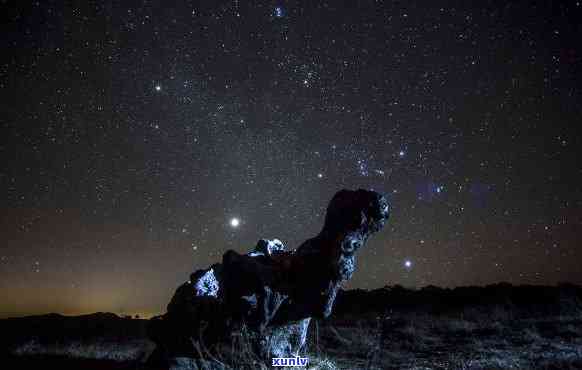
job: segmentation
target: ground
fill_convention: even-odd
[[[451,312],[433,313],[416,310],[412,312],[388,310],[355,315],[337,315],[326,321],[315,321],[311,328],[305,356],[309,357],[311,369],[488,369],[582,369],[582,313],[572,313],[568,315],[530,315],[510,305],[499,305],[490,307],[469,307]],[[10,365],[5,368],[43,368],[47,366],[57,369],[142,369],[144,360],[154,347],[143,335],[144,320],[108,319],[97,325],[99,332],[72,339],[63,336],[53,341],[49,335],[20,336],[17,343],[4,340],[6,351],[4,364]],[[244,333],[234,337],[233,341],[214,354],[203,352],[214,368],[260,368],[245,342]]]
[[[392,369],[437,370],[582,369],[582,287],[570,284],[554,286],[513,286],[507,282],[481,287],[463,287],[448,289],[430,286],[420,289],[407,289],[400,286],[386,287],[370,291],[358,290],[340,291],[331,318],[324,320],[312,320],[304,356],[309,358],[310,369]],[[0,355],[2,368],[43,368],[47,366],[57,369],[125,369],[141,370],[155,346],[146,336],[146,320],[123,318],[106,312],[71,318],[55,314],[15,319],[0,320]],[[218,348],[198,348],[202,359],[197,362],[206,369],[257,369],[270,367],[254,355],[244,327],[242,331],[233,333],[231,339]],[[185,359],[178,359],[181,366],[172,370],[197,369]]]

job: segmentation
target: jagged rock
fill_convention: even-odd
[[[258,241],[256,246],[254,250],[247,254],[252,257],[263,256],[270,256],[277,253],[284,252],[286,249],[285,245],[278,239],[269,240],[267,239],[262,239]]]
[[[328,206],[323,228],[319,234],[301,244],[296,250],[288,251],[280,240],[260,239],[252,251],[244,255],[230,249],[223,255],[222,263],[194,272],[188,281],[178,288],[168,306],[168,314],[151,321],[149,333],[158,346],[157,357],[175,358],[180,357],[195,358],[196,354],[192,343],[198,342],[211,345],[225,339],[243,325],[255,333],[253,343],[257,353],[264,358],[293,356],[298,354],[305,344],[310,318],[327,318],[331,313],[336,295],[342,283],[351,278],[355,270],[355,254],[366,242],[371,235],[383,227],[390,214],[386,198],[377,192],[360,189],[355,191],[342,190],[335,194]]]
[[[311,318],[305,318],[305,319],[276,326],[269,326],[263,334],[264,340],[261,349],[263,357],[289,357],[298,356],[300,351],[303,347],[307,338],[309,323],[310,325]]]

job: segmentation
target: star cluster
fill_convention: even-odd
[[[579,125],[582,120],[582,21],[582,7],[578,1],[458,4],[446,1],[378,2],[299,1],[245,2],[236,0],[171,4],[158,1],[70,4],[57,1],[4,6],[0,91],[2,95],[0,135],[0,175],[1,203],[0,294],[6,303],[0,310],[1,316],[53,311],[68,313],[99,311],[160,313],[177,285],[192,271],[218,261],[227,248],[246,252],[260,238],[280,238],[292,249],[321,229],[328,200],[341,188],[369,188],[388,194],[393,217],[358,255],[358,268],[348,287],[375,288],[388,284],[454,286],[500,282],[550,284],[562,281],[581,283],[579,238],[582,221],[582,176]]]

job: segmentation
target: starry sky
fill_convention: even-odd
[[[69,314],[99,311],[150,314],[162,312],[176,287],[188,278],[190,272],[218,261],[227,249],[246,252],[261,238],[279,238],[291,249],[321,230],[327,202],[340,189],[368,188],[387,193],[393,211],[388,225],[359,252],[357,272],[346,287],[371,289],[396,284],[411,287],[481,285],[504,281],[520,284],[582,283],[580,236],[582,221],[582,141],[578,127],[582,122],[582,5],[580,1],[239,1],[159,1],[43,2],[2,1],[1,5],[0,124],[0,316],[53,312]]]

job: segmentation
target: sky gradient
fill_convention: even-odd
[[[393,211],[387,226],[359,252],[356,274],[346,287],[371,289],[396,284],[414,287],[480,285],[504,281],[520,284],[582,283],[580,232],[582,225],[582,174],[580,125],[582,121],[582,4],[578,1],[481,1],[476,5],[453,1],[396,2],[362,1],[188,1],[172,6],[160,1],[107,1],[75,8],[58,1],[2,3],[2,53],[0,67],[0,237],[0,317],[49,312],[75,313],[101,311],[150,314],[162,312],[175,289],[194,270],[218,261],[227,249],[246,252],[261,238],[279,238],[291,249],[321,230],[327,201],[340,189],[368,188],[387,193]]]

